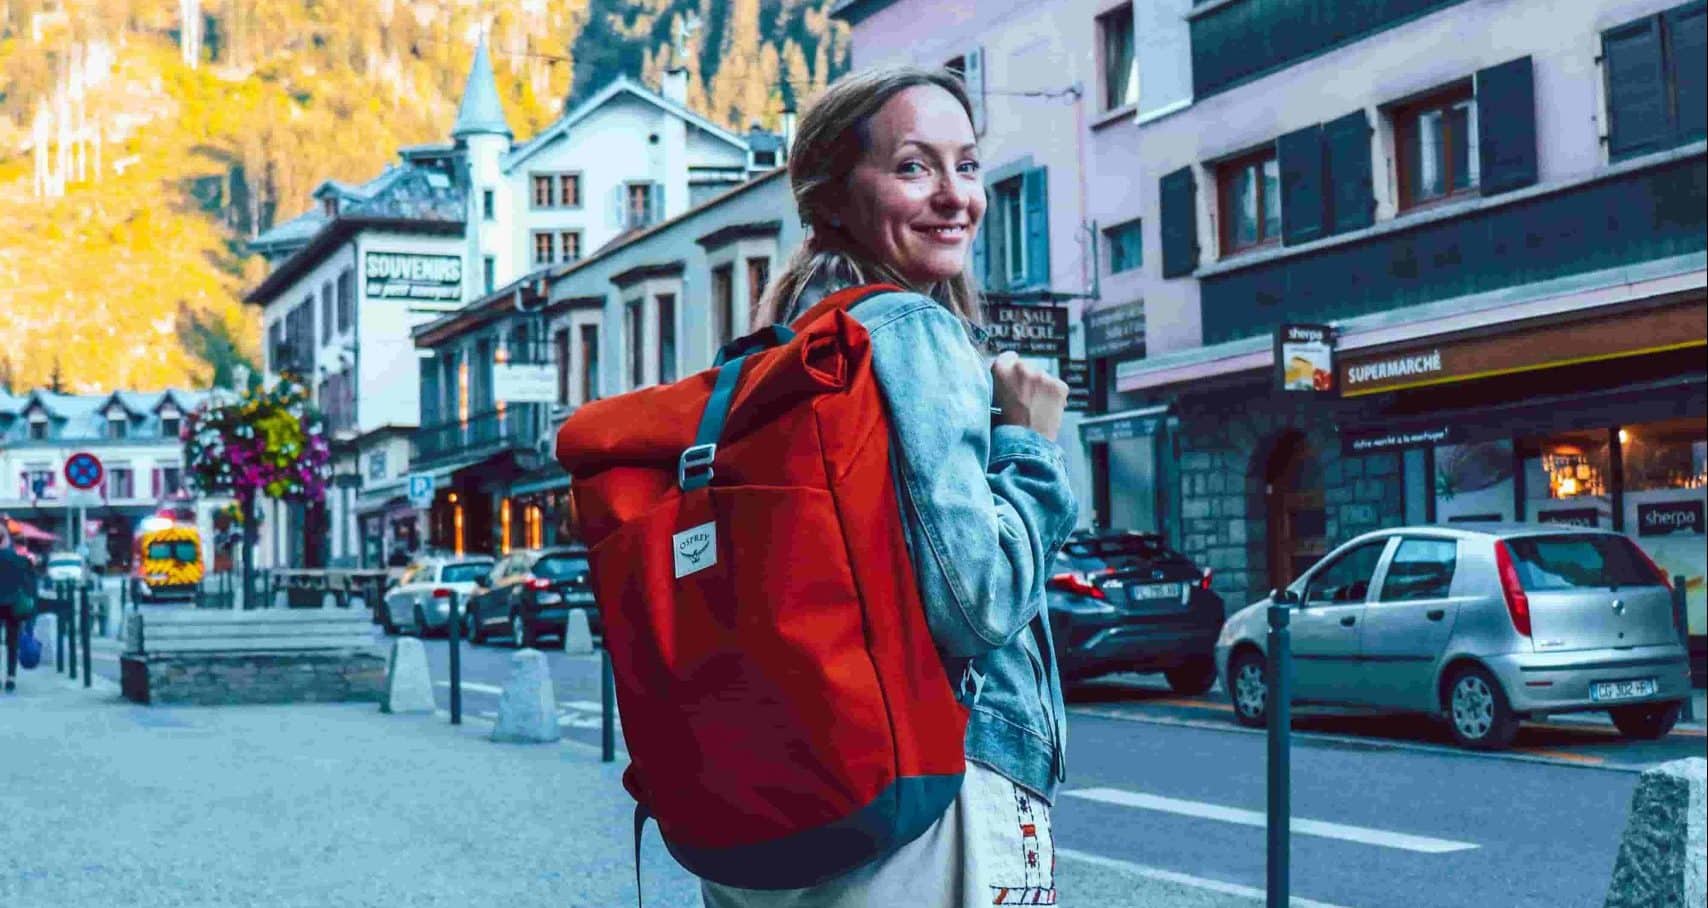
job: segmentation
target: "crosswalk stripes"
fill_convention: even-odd
[[[1149,879],[1197,889],[1261,901],[1267,896],[1263,889],[1171,871],[1073,849],[1057,847],[1056,854],[1058,858],[1122,872]],[[1342,908],[1340,906],[1295,896],[1289,898],[1290,908]]]

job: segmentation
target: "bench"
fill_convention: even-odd
[[[385,687],[386,657],[376,642],[368,615],[354,610],[286,609],[230,612],[187,609],[136,612],[126,617],[121,667],[121,691],[126,699],[142,704],[250,704],[306,702],[379,702]]]

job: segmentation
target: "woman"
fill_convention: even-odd
[[[33,567],[29,561],[13,549],[12,539],[3,519],[0,519],[0,636],[4,636],[4,682],[0,689],[6,692],[14,692],[21,630],[24,620],[32,615],[36,581]]]
[[[790,165],[791,188],[810,235],[759,303],[754,325],[790,321],[828,293],[845,286],[890,282],[914,292],[876,296],[850,310],[871,335],[874,367],[889,413],[909,546],[935,643],[948,660],[972,659],[967,681],[978,692],[965,739],[968,765],[959,799],[925,834],[877,862],[810,889],[760,892],[702,883],[707,908],[823,906],[1056,904],[1050,799],[1063,775],[1064,710],[1043,609],[1045,580],[1056,550],[1075,524],[1077,509],[1055,440],[1066,401],[1066,385],[1004,353],[988,366],[970,337],[978,334],[976,294],[965,271],[969,248],[986,208],[968,96],[958,77],[946,72],[899,66],[853,74],[832,85],[801,119]]]

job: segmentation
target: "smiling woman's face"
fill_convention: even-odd
[[[845,231],[869,254],[915,286],[950,280],[964,271],[970,243],[985,212],[986,198],[978,163],[975,136],[967,114],[952,94],[938,86],[922,85],[899,91],[868,121],[865,153],[850,175],[848,203],[841,215]]]

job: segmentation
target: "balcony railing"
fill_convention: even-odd
[[[441,466],[454,461],[478,459],[507,451],[532,450],[542,430],[543,404],[509,404],[503,409],[470,416],[467,420],[457,420],[422,427],[416,431],[414,462],[418,468]]]

